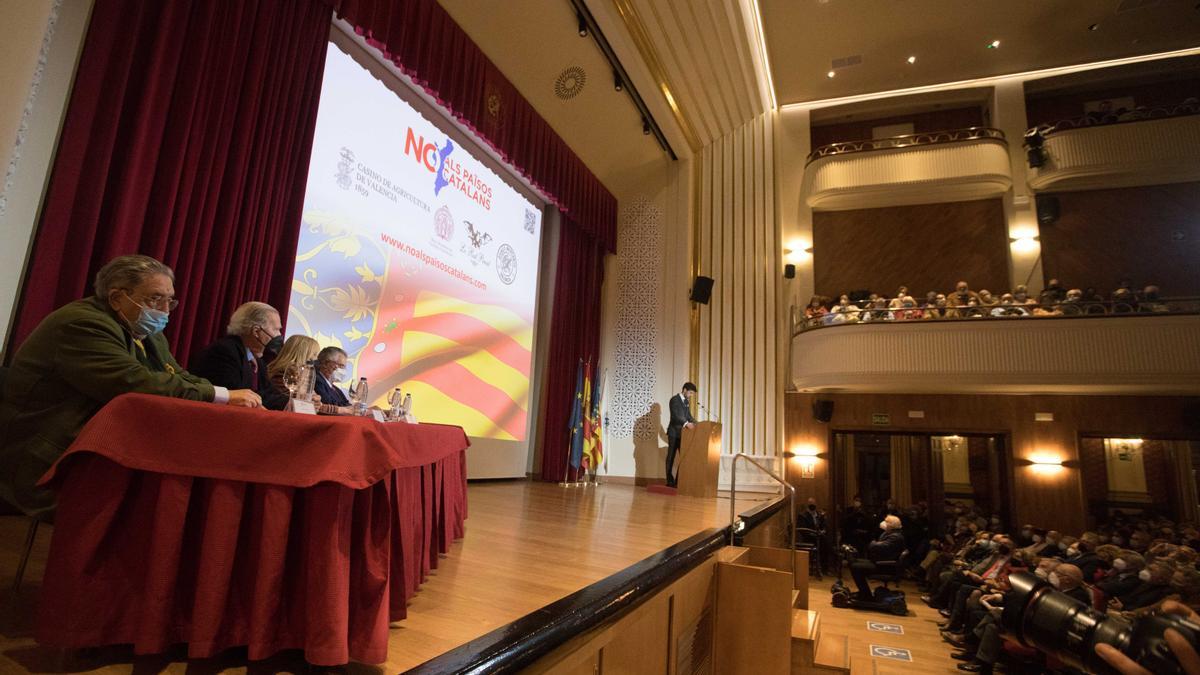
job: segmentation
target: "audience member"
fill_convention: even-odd
[[[879,570],[877,563],[887,561],[897,561],[900,557],[904,550],[904,539],[901,530],[902,525],[898,516],[888,515],[878,524],[882,531],[878,538],[868,544],[865,552],[860,552],[866,556],[851,563],[851,574],[855,582],[860,598],[868,599],[872,597],[867,577]]]

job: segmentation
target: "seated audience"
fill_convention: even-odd
[[[1148,285],[1142,292],[1138,301],[1138,311],[1143,312],[1165,312],[1169,311],[1168,306],[1160,301],[1160,294],[1159,287],[1154,285]]]
[[[955,290],[951,293],[947,294],[947,300],[948,304],[958,307],[966,307],[973,298],[978,305],[979,298],[979,294],[969,289],[969,285],[965,280],[957,282]]]
[[[814,323],[822,317],[826,315],[827,311],[823,304],[820,296],[813,295],[810,302],[805,308],[805,317]]]
[[[241,305],[233,312],[227,327],[227,334],[202,350],[191,358],[191,371],[217,385],[232,389],[251,389],[259,393],[263,400],[264,407],[280,411],[287,405],[287,397],[282,395],[269,383],[264,355],[267,351],[274,355],[282,348],[283,342],[281,318],[277,310],[265,303],[251,301]]]
[[[15,353],[0,402],[0,462],[6,469],[0,473],[0,497],[30,515],[48,516],[54,509],[55,495],[35,484],[78,435],[84,424],[107,402],[124,393],[142,393],[255,408],[262,404],[259,395],[250,389],[228,389],[191,374],[175,361],[163,332],[176,305],[173,270],[149,256],[129,255],[112,259],[96,274],[93,296],[69,303],[46,316]]]
[[[1139,584],[1129,591],[1113,598],[1109,602],[1109,609],[1126,612],[1149,606],[1159,602],[1171,594],[1172,590],[1170,583],[1175,573],[1174,565],[1166,561],[1151,563],[1139,572]]]
[[[1054,306],[1061,302],[1065,299],[1066,293],[1058,279],[1051,279],[1038,297],[1038,304],[1044,307]]]
[[[893,316],[894,320],[913,320],[923,318],[924,314],[922,310],[917,307],[915,299],[911,296],[905,296],[901,301],[899,309],[893,312]]]
[[[350,401],[344,392],[335,385],[346,379],[347,353],[339,347],[330,346],[323,349],[318,353],[317,376],[314,388],[315,392],[320,398],[322,403],[336,406],[340,408],[350,406]]]
[[[987,308],[989,309],[999,304],[999,299],[995,297],[987,289],[981,289],[978,294],[978,303],[980,307]]]
[[[860,321],[867,322],[889,321],[893,319],[893,313],[887,309],[887,299],[880,297],[875,297],[868,309],[865,310],[860,313]]]
[[[909,295],[908,287],[903,285],[898,288],[897,293],[889,303],[889,309],[897,309],[902,307],[903,299]]]
[[[839,302],[830,309],[831,323],[856,322],[859,320],[859,308],[851,302],[848,296],[844,294],[839,297]]]
[[[293,335],[286,341],[276,357],[267,368],[267,374],[271,384],[279,394],[290,396],[286,381],[288,375],[298,376],[301,370],[310,362],[317,360],[320,349],[319,344],[315,339],[302,335]],[[332,415],[351,414],[351,408],[322,402],[320,395],[314,393],[313,397],[318,413]]]

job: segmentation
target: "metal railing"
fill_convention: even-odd
[[[1045,136],[1057,132],[1099,126],[1108,126],[1133,122],[1181,117],[1200,114],[1200,102],[1190,101],[1171,106],[1140,107],[1119,112],[1093,113],[1077,118],[1061,120],[1052,124],[1042,124],[1027,130],[1026,137],[1035,133]]]
[[[1007,143],[1004,134],[1000,129],[986,127],[972,127],[960,129],[918,133],[875,139],[840,142],[819,146],[808,155],[806,165],[820,158],[837,155],[892,149],[981,140],[995,140]]]
[[[903,323],[941,321],[983,321],[1025,319],[1127,317],[1200,314],[1200,296],[1185,296],[1150,300],[1061,302],[1044,306],[1038,305],[950,306],[928,310],[924,308],[869,308],[841,311],[830,311],[820,316],[806,317],[803,309],[793,306],[791,312],[793,335],[810,330],[851,324],[874,323]]]
[[[797,579],[795,547],[796,530],[795,523],[796,514],[795,503],[795,488],[780,477],[770,469],[754,460],[748,454],[739,452],[734,457],[731,464],[730,499],[730,525],[729,529],[730,545],[735,545],[736,535],[743,530],[741,520],[736,516],[737,474],[737,461],[742,459],[756,467],[780,484],[789,495],[789,510],[790,552],[794,589]]]

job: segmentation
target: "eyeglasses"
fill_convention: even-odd
[[[143,297],[139,304],[143,304],[151,308],[162,311],[172,311],[176,309],[179,302],[174,296],[154,295]],[[139,301],[135,299],[130,292],[126,290],[126,295],[137,304]]]

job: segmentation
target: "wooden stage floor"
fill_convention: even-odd
[[[473,483],[468,488],[468,515],[465,538],[456,544],[415,596],[406,619],[392,630],[387,663],[377,667],[353,664],[338,671],[354,673],[395,673],[410,668],[597,581],[702,530],[728,524],[729,496],[707,499],[658,495],[633,486],[609,484],[586,488],[562,488],[552,483],[513,481]],[[244,652],[233,650],[218,658],[200,662],[184,660],[182,651],[160,656],[134,658],[128,648],[108,648],[65,657],[57,651],[38,647],[31,637],[32,618],[50,536],[49,527],[40,532],[22,591],[16,598],[7,597],[28,523],[22,516],[0,516],[0,586],[4,595],[0,612],[0,673],[53,672],[139,673],[240,673],[309,672],[293,652],[263,662],[247,663]],[[737,500],[739,513],[775,496],[749,493]]]

